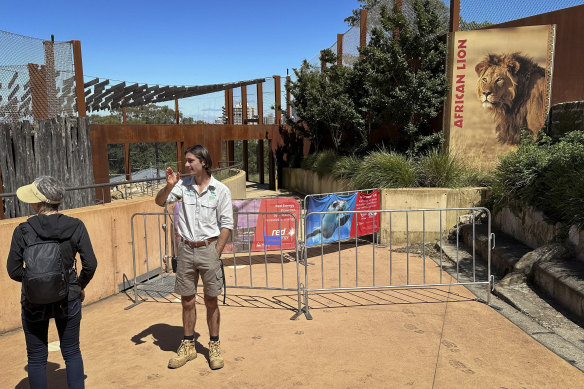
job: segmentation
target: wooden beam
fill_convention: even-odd
[[[77,112],[79,117],[86,117],[86,106],[84,90],[87,86],[84,84],[81,45],[79,40],[72,41],[74,62],[75,80],[75,91],[77,107]],[[98,79],[93,80],[97,83]],[[90,84],[90,86],[94,84]]]

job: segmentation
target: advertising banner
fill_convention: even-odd
[[[295,198],[266,198],[261,199],[233,200],[234,222],[233,241],[227,244],[224,251],[229,252],[267,251],[284,249],[285,250],[295,249],[296,243],[297,226],[300,222],[300,204]],[[251,214],[247,212],[260,212]],[[292,216],[287,214],[295,215],[296,219]],[[289,213],[283,215],[280,213]]]
[[[313,214],[308,217],[306,223],[306,245],[311,246],[343,240],[353,237],[365,235],[378,231],[379,221],[379,217],[378,213],[365,213],[357,214],[349,213],[330,214]],[[320,198],[308,197],[307,213],[316,212],[332,212],[351,211],[378,210],[380,206],[380,198],[379,191],[376,190],[369,194],[357,192],[347,195],[337,195],[333,194]]]
[[[544,125],[550,106],[550,101],[555,25],[542,25],[510,28],[488,29],[469,31],[459,31],[450,35],[450,56],[449,61],[450,95],[447,105],[449,112],[445,115],[448,123],[445,127],[446,139],[450,150],[467,156],[470,163],[479,167],[492,168],[501,156],[516,148],[519,143],[522,130],[527,130],[535,136]]]

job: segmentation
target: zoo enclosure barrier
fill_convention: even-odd
[[[298,248],[298,235],[279,236],[279,231],[298,231],[298,219],[294,213],[284,212],[238,212],[238,219],[253,219],[263,233],[259,236],[248,231],[238,233],[235,228],[223,252],[222,261],[224,269],[226,287],[232,289],[256,289],[286,291],[292,291],[296,293],[297,308],[295,318],[302,311],[301,302],[301,290],[304,286],[301,282],[301,276]],[[162,213],[135,213],[131,218],[131,236],[133,273],[131,280],[125,277],[122,289],[132,288],[134,296],[132,304],[125,309],[129,309],[145,301],[145,296],[167,299],[170,294],[174,293],[174,283],[175,277],[171,270],[176,271],[176,255],[181,238],[176,231],[175,219],[177,215],[166,208]],[[136,221],[139,217],[143,218],[142,223]],[[275,224],[277,229],[269,228]],[[242,266],[250,268],[242,270]],[[138,244],[143,240],[143,245]]]
[[[340,228],[335,229],[338,261],[334,262],[331,258],[333,242],[326,244],[324,238],[320,238],[320,263],[313,263],[314,267],[306,267],[303,311],[310,320],[309,303],[309,295],[314,292],[406,288],[435,287],[458,285],[485,285],[487,289],[487,304],[490,304],[490,293],[495,282],[491,273],[491,253],[494,236],[491,232],[491,216],[488,209],[480,207],[472,208],[413,209],[407,210],[373,210],[374,217],[367,218],[374,224],[379,214],[379,229],[383,244],[379,244],[375,226],[371,226],[372,233],[370,241],[359,238],[357,233],[342,238]],[[475,225],[482,221],[481,216],[485,217],[488,230],[488,253],[486,274],[477,269]],[[355,217],[357,225],[359,221],[358,215],[373,212],[372,211],[333,211],[309,212],[304,215],[304,226],[308,226],[308,219],[314,215],[320,217],[320,224],[331,222],[340,225],[342,218],[348,216]],[[461,255],[460,227],[464,219],[473,225],[472,257],[468,258]],[[452,225],[456,226],[451,237],[455,244],[454,269],[449,269],[452,263],[444,257],[445,236],[448,228]],[[427,251],[427,243],[438,240],[439,256],[434,266],[429,266]],[[413,246],[421,244],[421,256],[409,254]],[[309,252],[318,248],[307,248],[303,253],[303,262],[308,265]],[[405,252],[405,261],[402,257],[394,259],[396,248]],[[354,251],[354,259],[349,260],[347,254],[352,254],[348,248],[349,243]],[[443,276],[447,270],[454,272],[453,276]],[[305,228],[304,242],[306,243],[308,234]],[[327,254],[325,259],[325,243],[327,247]]]
[[[404,288],[439,287],[457,285],[483,285],[487,287],[487,302],[489,304],[493,281],[491,273],[491,254],[489,249],[486,272],[477,271],[475,225],[487,222],[490,249],[495,239],[491,232],[491,215],[487,208],[443,208],[433,209],[320,212],[308,212],[301,220],[305,224],[310,215],[317,215],[322,221],[327,215],[338,220],[345,215],[372,213],[377,216],[366,219],[379,224],[379,232],[374,232],[368,237],[353,236],[347,239],[340,238],[332,243],[324,243],[322,239],[319,247],[308,248],[299,241],[297,233],[289,242],[266,235],[268,218],[276,221],[281,232],[284,225],[291,226],[298,232],[298,220],[292,212],[239,212],[238,218],[256,218],[262,226],[263,236],[254,236],[248,232],[232,237],[226,247],[222,261],[226,269],[226,286],[235,289],[261,289],[296,292],[297,305],[293,319],[304,313],[307,319],[312,318],[309,308],[309,294],[320,292]],[[132,281],[125,279],[124,288],[131,286],[134,292],[134,302],[128,309],[144,301],[144,294],[165,298],[174,292],[174,276],[171,272],[170,260],[174,259],[178,242],[173,226],[173,213],[166,210],[160,213],[136,213],[131,217],[133,274]],[[473,224],[472,258],[460,256],[460,225],[464,219]],[[451,235],[456,252],[452,262],[444,257],[443,246],[448,239],[447,229],[456,224]],[[439,242],[440,252],[434,263],[426,253],[427,243]],[[139,246],[135,219],[140,215],[143,219],[143,246]],[[421,254],[415,254],[413,246],[421,244]],[[406,257],[393,258],[400,249]],[[320,250],[320,261],[309,262],[309,258],[317,258]],[[383,235],[383,243],[379,243],[379,234]],[[336,251],[337,260],[332,259]],[[445,275],[449,269],[453,274]]]

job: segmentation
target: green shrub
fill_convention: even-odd
[[[492,196],[493,208],[508,206],[515,208],[530,205],[543,212],[546,216],[554,221],[570,225],[584,226],[584,133],[576,131],[567,134],[555,143],[546,135],[542,135],[535,141],[523,136],[519,149],[503,157],[495,173]]]
[[[365,157],[359,167],[357,172],[351,180],[354,186],[359,189],[378,188],[389,188],[410,187],[415,186],[417,179],[417,174],[414,165],[403,155],[382,150],[371,153]]]
[[[435,148],[430,150],[418,160],[419,180],[420,187],[457,187],[461,185],[464,175],[465,167],[461,161],[455,154],[451,153],[447,150],[442,150]]]
[[[315,167],[316,156],[318,156],[315,154],[308,154],[303,157],[300,164],[301,169],[313,171]]]
[[[445,150],[434,148],[429,151],[418,160],[417,166],[419,174],[419,186],[424,187],[436,187],[455,188],[467,186],[489,186],[492,180],[492,176],[490,172],[482,170],[466,164],[463,158],[458,154]]]
[[[318,176],[322,178],[322,177],[330,174],[335,163],[339,157],[334,150],[329,149],[316,154],[316,158],[314,164],[314,168],[313,170],[317,172]]]
[[[331,174],[334,179],[343,180],[351,180],[357,172],[359,166],[361,162],[361,158],[354,156],[343,156],[338,158],[332,168]]]

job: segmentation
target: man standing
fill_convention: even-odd
[[[210,337],[209,348],[209,362],[211,369],[220,369],[225,365],[221,354],[219,338],[220,316],[218,300],[224,282],[220,258],[223,249],[233,228],[233,216],[231,194],[228,188],[211,175],[212,160],[207,149],[199,144],[188,148],[185,153],[185,167],[191,176],[181,179],[179,171],[175,174],[170,166],[166,170],[166,186],[158,192],[154,202],[161,206],[181,200],[182,202],[178,216],[178,232],[182,239],[178,247],[178,251],[175,292],[181,296],[184,337],[175,357],[169,360],[168,368],[177,368],[198,357],[195,348],[194,335],[196,320],[195,298],[199,276],[203,282],[204,300]]]

